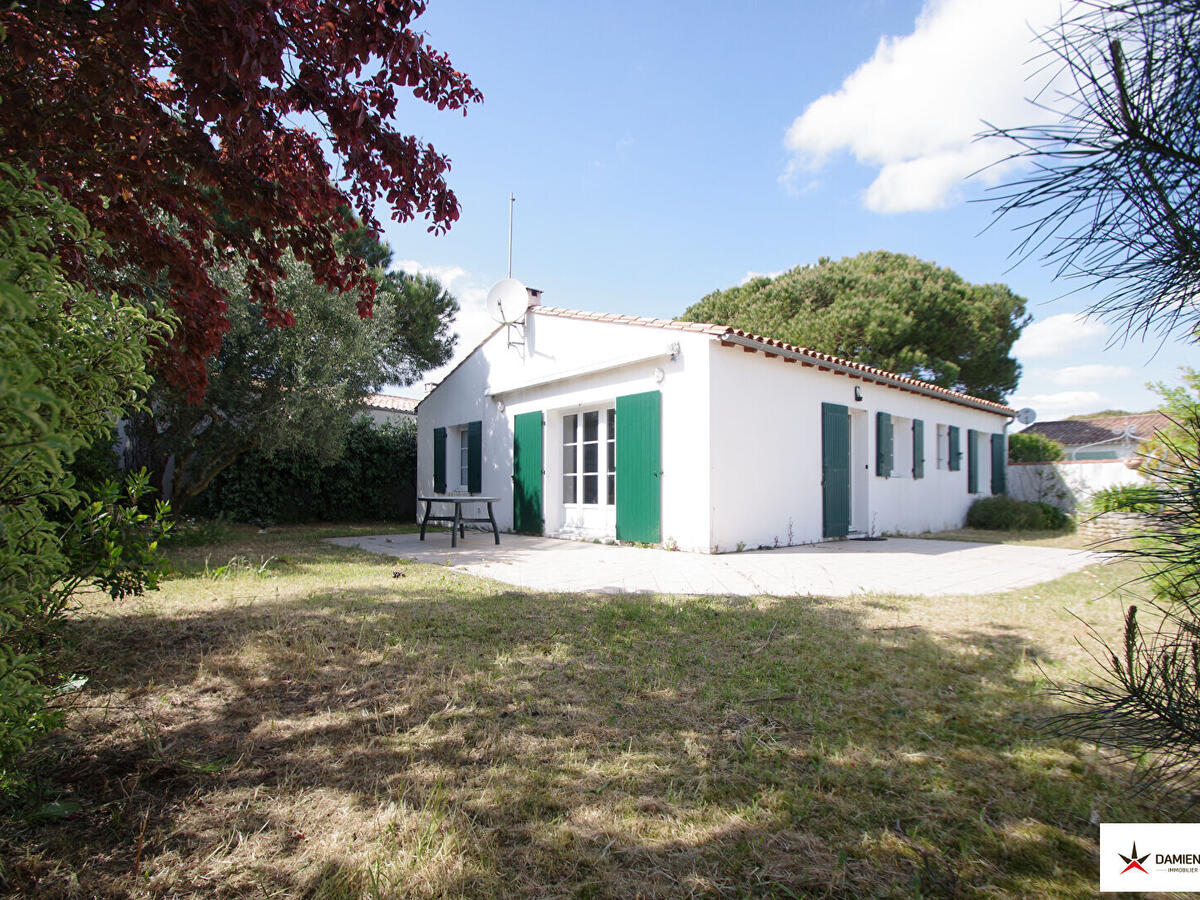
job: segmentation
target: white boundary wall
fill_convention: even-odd
[[[1101,490],[1124,485],[1145,484],[1147,479],[1137,469],[1127,464],[1134,460],[1062,460],[1049,463],[1008,463],[1008,495],[1021,500],[1047,502],[1072,515],[1078,514],[1081,509],[1085,510],[1092,495]]]

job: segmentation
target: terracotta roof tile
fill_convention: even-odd
[[[762,345],[781,349],[819,361],[860,372],[866,377],[871,377],[901,388],[908,386],[923,394],[932,395],[948,401],[984,409],[1011,416],[1015,416],[1015,410],[1005,405],[937,386],[927,382],[857,363],[807,348],[798,347],[777,339],[769,338],[743,330],[712,323],[695,323],[649,317],[639,317],[607,313],[592,313],[556,307],[536,306],[530,308],[531,312],[564,318],[610,322],[710,334],[716,336],[736,336]]]
[[[1106,416],[1083,419],[1046,421],[1031,424],[1023,432],[1039,434],[1068,446],[1076,446],[1117,440],[1123,436],[1127,427],[1131,428],[1134,435],[1141,440],[1148,439],[1171,423],[1169,417],[1161,413],[1149,413],[1124,416]]]
[[[371,394],[364,397],[364,404],[367,408],[410,413],[414,413],[419,402],[416,398],[412,398],[395,395]]]

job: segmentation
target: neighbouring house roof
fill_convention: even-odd
[[[1099,427],[1122,433],[1128,428],[1141,439],[1148,439],[1171,424],[1171,418],[1164,413],[1158,412],[1113,416],[1103,416],[1091,417],[1085,420]]]
[[[762,349],[765,355],[792,360],[799,358],[806,365],[812,365],[865,381],[876,381],[889,386],[1004,415],[1015,416],[1015,411],[1005,405],[944,388],[921,380],[879,369],[728,326],[710,323],[700,323],[616,314],[592,313],[555,307],[537,306],[531,309],[536,313],[566,318],[659,328],[678,331],[707,334],[721,338],[724,343],[739,344],[748,349]]]
[[[1023,429],[1023,433],[1039,434],[1066,446],[1081,446],[1119,440],[1124,436],[1128,427],[1136,440],[1147,440],[1171,423],[1169,417],[1162,413],[1146,413],[1123,416],[1107,416],[1084,419],[1037,422]]]
[[[378,394],[371,394],[364,397],[364,406],[368,408],[405,413],[415,415],[417,406],[419,402],[416,398],[412,398],[394,395]]]

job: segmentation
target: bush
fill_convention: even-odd
[[[1054,461],[1062,458],[1065,450],[1061,444],[1043,435],[1029,432],[1021,432],[1010,435],[1008,440],[1009,456],[1009,462],[1045,462]]]
[[[343,454],[332,464],[322,465],[314,453],[283,451],[270,455],[254,451],[245,454],[213,480],[212,484],[188,504],[189,514],[211,517],[223,516],[237,522],[274,523],[309,521],[393,520],[412,521],[415,517],[416,423],[375,425],[369,418],[357,418],[348,431]]]
[[[38,732],[55,723],[46,701],[65,681],[54,661],[60,631],[72,593],[85,584],[100,587],[115,598],[153,586],[162,563],[155,543],[164,530],[164,506],[147,515],[137,508],[147,489],[145,474],[119,481],[76,477],[70,470],[76,454],[109,434],[122,406],[135,405],[140,391],[150,384],[146,369],[151,343],[166,337],[166,327],[154,324],[145,310],[83,289],[65,277],[54,248],[67,245],[86,259],[104,250],[88,233],[83,217],[56,194],[39,186],[28,172],[0,164],[0,433],[5,437],[0,444],[0,791],[19,780],[12,765]]]
[[[968,512],[967,519],[968,526],[981,529],[1010,531],[1029,530],[1062,530],[1069,526],[1070,518],[1062,511],[1048,503],[1024,501],[1001,495],[979,499],[973,503]]]

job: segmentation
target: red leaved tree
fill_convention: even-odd
[[[234,255],[247,259],[250,294],[269,323],[289,325],[291,314],[275,305],[273,286],[282,273],[279,260],[287,248],[311,267],[319,282],[338,291],[357,287],[373,297],[373,286],[360,260],[338,258],[333,238],[351,225],[343,210],[352,207],[369,227],[379,229],[371,207],[383,199],[397,222],[424,216],[435,233],[447,229],[460,215],[457,200],[445,181],[449,160],[432,147],[397,130],[394,118],[404,92],[441,109],[462,109],[483,98],[467,78],[412,28],[426,3],[396,0],[28,0],[0,10],[0,159],[25,163],[84,213],[115,251],[101,272],[63,247],[63,260],[75,276],[130,289],[129,272],[165,291],[182,324],[160,361],[169,380],[196,398],[205,390],[205,359],[218,349],[226,326],[224,295],[209,274]],[[370,315],[370,299],[363,299],[358,312]]]

